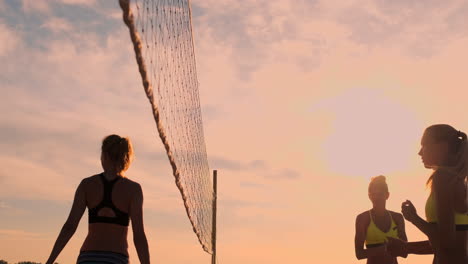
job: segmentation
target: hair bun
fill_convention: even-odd
[[[377,188],[381,190],[386,190],[384,191],[388,192],[388,186],[386,182],[386,177],[382,175],[380,175],[378,176],[372,177],[370,182],[369,185],[369,191],[372,189]]]
[[[386,177],[382,175],[378,175],[380,176],[376,176],[371,178],[371,182],[386,183]]]
[[[466,133],[463,132],[459,130],[457,132],[457,137],[462,139],[462,141],[468,140],[467,139],[467,137]]]
[[[105,137],[102,143],[101,151],[107,155],[107,156],[114,164],[119,171],[124,171],[128,169],[132,160],[133,156],[133,148],[129,138],[113,134]]]

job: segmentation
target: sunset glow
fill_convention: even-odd
[[[218,264],[285,263],[366,263],[356,259],[354,252],[355,219],[358,214],[372,208],[366,192],[370,176],[387,176],[390,192],[387,209],[399,212],[403,201],[410,198],[422,217],[427,193],[425,183],[431,172],[424,168],[417,153],[424,128],[431,124],[447,123],[467,133],[468,116],[466,112],[467,89],[468,1],[379,1],[375,0],[317,1],[276,0],[272,1],[192,0],[193,28],[204,130],[210,169],[218,169]],[[0,57],[3,66],[0,72],[0,127],[0,258],[12,263],[26,260],[44,263],[70,210],[74,191],[83,178],[101,172],[99,147],[104,136],[113,133],[129,136],[133,141],[136,159],[126,174],[143,185],[145,225],[153,263],[209,263],[211,257],[202,250],[188,220],[143,90],[127,29],[122,21],[118,1],[98,0],[0,0]],[[74,263],[86,234],[88,217],[86,212],[76,233],[57,260],[61,264]],[[399,263],[423,264],[431,261],[431,256],[410,255],[407,259],[399,258]],[[424,240],[425,236],[410,223],[405,222],[409,241]],[[130,232],[130,262],[139,263]]]

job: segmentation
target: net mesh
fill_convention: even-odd
[[[212,210],[213,192],[204,138],[192,32],[190,4],[188,0],[120,0],[120,4],[124,13],[124,20],[129,29],[145,91],[150,102],[160,137],[166,150],[175,178],[176,184],[179,189],[183,199],[186,211],[194,230],[204,250],[212,254]]]

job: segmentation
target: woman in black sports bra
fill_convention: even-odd
[[[150,264],[148,245],[143,225],[143,216],[142,212],[143,196],[142,190],[140,185],[124,176],[124,172],[129,168],[133,154],[132,146],[129,139],[114,135],[109,135],[103,141],[101,150],[101,162],[104,172],[82,180],[76,191],[74,200],[70,214],[61,231],[46,264],[52,264],[74,233],[87,206],[89,215],[89,223],[88,234],[81,248],[76,264],[95,264],[99,263],[116,264],[129,264],[127,235],[130,218],[134,235],[134,243],[137,250],[139,259],[142,264]]]

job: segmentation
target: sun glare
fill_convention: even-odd
[[[411,110],[400,104],[394,99],[369,89],[356,89],[347,92],[326,102],[323,107],[335,114],[335,118],[332,123],[332,132],[323,144],[324,162],[330,170],[336,173],[352,176],[370,177],[381,174],[387,174],[404,170],[409,167],[417,151],[420,134],[422,130],[422,123]]]

